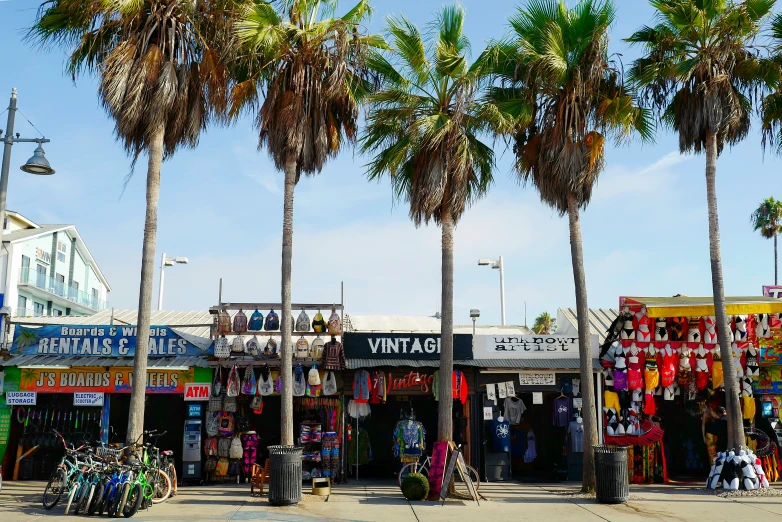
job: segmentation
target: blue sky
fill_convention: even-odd
[[[63,71],[65,53],[55,50],[42,51],[21,40],[32,21],[38,3],[27,0],[0,0],[0,104],[5,108],[12,86],[19,89],[19,109],[52,141],[45,150],[57,174],[50,177],[29,176],[17,169],[33,152],[28,145],[15,145],[7,206],[40,223],[75,223],[113,287],[110,302],[116,309],[137,307],[144,206],[144,159],[123,195],[122,188],[130,161],[113,137],[113,125],[99,105],[95,78],[81,77],[75,84]],[[219,277],[224,278],[224,300],[278,302],[283,175],[275,171],[265,152],[256,150],[257,135],[248,116],[230,128],[209,128],[196,150],[183,150],[163,165],[157,251],[189,258],[191,264],[166,271],[165,309],[204,309],[216,303]],[[347,311],[355,315],[431,315],[438,307],[440,291],[440,236],[437,227],[414,228],[403,203],[394,204],[388,183],[367,183],[363,168],[367,158],[347,149],[317,177],[304,179],[296,189],[293,302],[338,302],[344,280]],[[619,295],[711,295],[703,156],[679,156],[675,136],[661,129],[654,145],[633,145],[610,150],[593,201],[582,220],[589,302],[592,307],[616,307]],[[537,313],[575,306],[567,222],[540,203],[534,189],[519,187],[510,172],[511,155],[496,143],[499,160],[491,193],[466,212],[455,233],[455,323],[468,325],[470,307],[482,310],[481,324],[499,324],[498,273],[477,265],[477,258],[505,255],[507,323],[523,325],[525,300],[530,324]],[[724,152],[717,165],[725,284],[728,295],[756,295],[773,280],[772,243],[751,232],[748,216],[764,197],[778,196],[780,159],[762,152],[757,125],[742,144]],[[465,0],[467,30],[475,56],[490,38],[500,36],[517,2]],[[618,0],[618,20],[612,32],[612,48],[627,65],[638,53],[619,40],[653,19],[649,5],[641,0]],[[420,26],[429,22],[441,2],[401,0],[376,0],[372,29],[379,30],[387,13],[403,13]],[[19,116],[16,130],[29,138],[36,132]]]

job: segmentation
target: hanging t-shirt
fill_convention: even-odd
[[[504,414],[510,424],[519,424],[522,415],[525,411],[526,407],[522,400],[511,397],[507,397],[504,402]]]
[[[493,452],[510,452],[510,423],[505,419],[501,422],[495,418],[492,422]]]
[[[570,434],[571,444],[571,452],[576,453],[583,453],[584,449],[583,444],[583,424],[576,421],[570,421],[568,428],[568,434]]]
[[[566,397],[559,397],[554,401],[553,408],[553,425],[560,427],[564,427],[568,426],[572,417],[572,411],[570,398]]]

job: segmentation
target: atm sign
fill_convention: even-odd
[[[184,401],[208,401],[211,394],[211,383],[185,383]]]

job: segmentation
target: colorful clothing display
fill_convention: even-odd
[[[468,386],[464,372],[455,369],[452,373],[452,399],[459,399],[462,404],[465,404],[468,396]],[[434,372],[434,378],[432,386],[432,390],[435,400],[439,400],[439,386],[440,372],[438,370]]]
[[[494,452],[510,452],[510,423],[505,419],[501,421],[498,419],[493,419],[491,429],[492,431],[493,449]]]
[[[371,390],[369,402],[371,404],[378,404],[386,402],[386,380],[384,372],[380,371],[376,371],[372,373],[371,384]]]
[[[522,415],[526,409],[526,406],[522,400],[514,397],[507,397],[504,402],[504,415],[510,424],[517,424],[520,422]]]
[[[342,343],[341,343],[333,339],[325,344],[323,348],[321,363],[322,363],[322,369],[334,371],[344,370],[346,366],[346,361]]]
[[[369,372],[365,370],[361,370],[354,373],[353,386],[353,398],[356,403],[367,403],[369,402],[372,386],[371,378]]]
[[[404,461],[417,461],[426,449],[425,439],[426,433],[424,426],[419,422],[411,420],[405,420],[397,423],[394,430],[393,439],[394,443],[393,450],[394,456],[401,458]]]
[[[553,425],[560,427],[567,427],[572,417],[571,399],[567,397],[560,397],[555,399],[553,405]]]

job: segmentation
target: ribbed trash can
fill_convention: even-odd
[[[629,498],[629,476],[627,447],[608,445],[595,445],[594,450],[596,473],[596,498],[599,503],[613,504],[626,503]]]
[[[270,456],[269,497],[269,503],[274,506],[280,506],[297,505],[302,499],[302,462],[301,458],[302,448],[295,446],[269,446]]]

